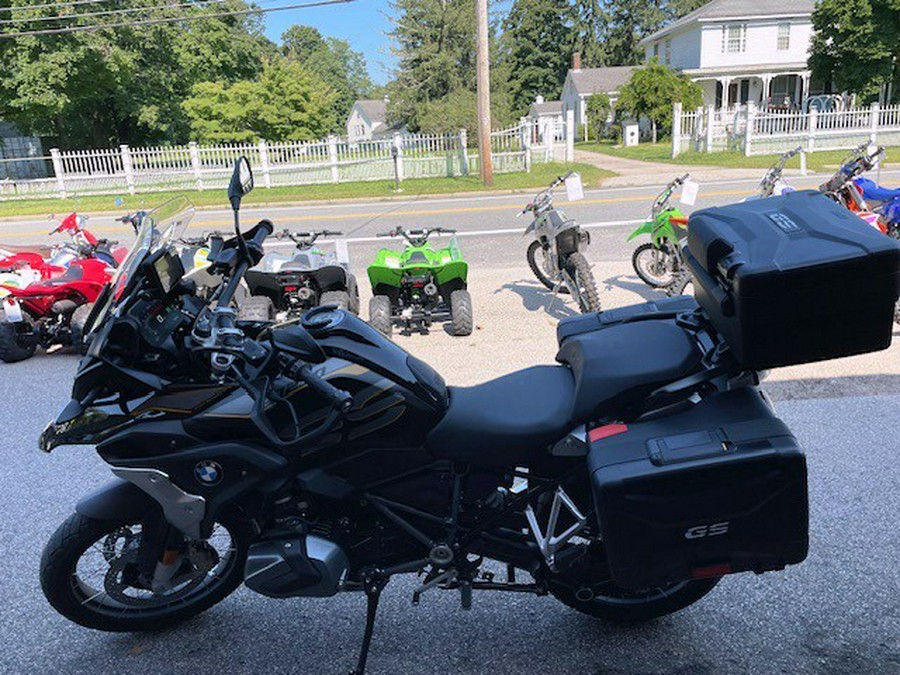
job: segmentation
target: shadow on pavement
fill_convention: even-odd
[[[644,301],[659,300],[665,296],[665,292],[661,289],[656,289],[649,286],[635,276],[617,275],[608,278],[602,281],[603,286],[600,290],[602,303],[604,291],[610,291],[614,287],[634,293],[640,296]]]
[[[505,284],[495,290],[494,295],[506,291],[511,291],[519,295],[525,308],[530,312],[543,311],[552,318],[559,320],[580,315],[580,312],[571,305],[567,295],[554,294],[537,281],[522,280]]]
[[[858,396],[887,395],[900,394],[900,375],[892,374],[877,374],[873,375],[846,376],[823,378],[810,378],[763,382],[763,390],[774,400],[792,400],[838,398]]]

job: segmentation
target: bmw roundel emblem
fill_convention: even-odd
[[[220,464],[211,460],[207,460],[196,463],[194,470],[194,475],[196,480],[203,485],[210,486],[218,484],[221,480],[223,476],[223,470]]]

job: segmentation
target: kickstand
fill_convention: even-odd
[[[372,637],[376,615],[381,593],[387,583],[387,579],[383,578],[377,578],[366,581],[365,591],[367,599],[367,610],[366,623],[363,640],[360,651],[357,666],[355,670],[351,671],[350,675],[365,675],[365,668]]]

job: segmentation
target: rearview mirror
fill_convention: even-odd
[[[252,171],[249,162],[245,156],[242,156],[236,160],[234,170],[230,182],[228,190],[228,197],[233,209],[238,211],[242,199],[245,195],[252,191],[254,184]]]

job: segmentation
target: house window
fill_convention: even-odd
[[[670,65],[671,57],[671,38],[667,38],[665,42],[665,63]]]
[[[744,52],[746,47],[746,24],[730,24],[722,27],[722,53],[733,53]]]
[[[790,50],[790,23],[782,23],[778,24],[777,43],[777,50],[782,51]]]

